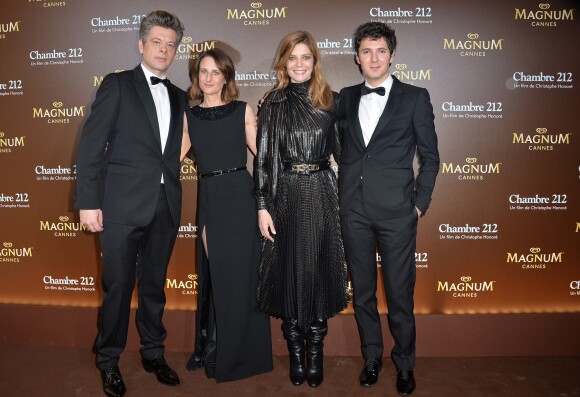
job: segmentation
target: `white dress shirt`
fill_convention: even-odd
[[[157,118],[159,126],[161,147],[161,154],[164,150],[168,136],[171,114],[171,109],[169,100],[168,89],[164,84],[160,83],[153,85],[151,82],[150,76],[156,76],[145,67],[141,64],[147,82],[152,95],[156,110]],[[164,183],[163,174],[161,178],[161,183]],[[161,79],[163,79],[167,76],[162,76]]]
[[[390,74],[387,79],[377,87],[385,87],[385,95],[383,96],[376,93],[371,93],[366,95],[362,95],[360,100],[358,114],[359,119],[362,130],[365,146],[368,145],[380,118],[385,108],[393,83],[393,79]],[[365,80],[365,85],[370,88],[378,88],[370,86]]]

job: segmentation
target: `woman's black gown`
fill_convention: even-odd
[[[340,145],[336,115],[339,97],[335,92],[333,107],[328,111],[314,109],[308,96],[308,82],[292,84],[285,89],[271,93],[262,106],[259,117],[258,155],[255,160],[254,175],[258,208],[268,210],[272,217],[276,231],[274,244],[267,239],[263,246],[258,293],[258,304],[261,309],[275,317],[298,320],[298,326],[304,331],[314,320],[324,320],[342,311],[349,302],[346,264],[340,226],[337,185],[337,180],[333,169],[327,169],[306,175],[284,171],[284,163],[319,163],[328,161],[332,153],[339,161]]]
[[[256,295],[260,254],[260,244],[252,178],[247,169],[209,177],[200,177],[198,204],[198,270],[198,297],[195,351],[188,364],[188,370],[201,367],[202,356],[208,376],[214,376],[218,382],[235,380],[266,372],[273,369],[269,318],[257,308]],[[234,101],[224,105],[211,108],[193,107],[188,115],[188,127],[193,152],[198,168],[198,175],[220,170],[226,170],[245,166],[247,161],[245,126],[246,102]],[[209,260],[204,253],[201,236],[205,227]]]

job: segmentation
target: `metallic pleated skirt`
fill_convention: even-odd
[[[264,240],[260,270],[260,277],[257,297],[259,308],[274,317],[297,319],[299,327],[304,330],[315,320],[330,318],[347,307],[349,301],[346,264],[340,226],[336,178],[332,170],[325,170],[307,175],[283,172],[280,177],[273,218],[276,230],[275,241]]]

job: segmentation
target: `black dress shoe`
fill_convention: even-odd
[[[414,375],[412,370],[397,370],[397,379],[396,386],[397,390],[400,395],[411,395],[413,392],[416,386]]]
[[[380,359],[371,358],[371,359],[366,360],[365,364],[360,374],[359,379],[361,386],[368,387],[376,383],[378,379],[378,375],[381,370],[382,366],[382,360]]]
[[[177,385],[180,383],[179,378],[175,371],[170,368],[166,362],[163,356],[158,356],[151,360],[143,359],[143,363],[144,367],[147,372],[155,372],[158,382],[168,385]]]
[[[114,397],[122,397],[126,393],[126,389],[118,366],[112,366],[101,371],[103,386],[105,392],[107,396]]]

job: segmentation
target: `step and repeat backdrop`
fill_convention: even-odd
[[[273,58],[281,38],[294,30],[308,30],[317,40],[327,78],[335,91],[362,81],[354,59],[351,36],[357,25],[369,21],[383,21],[395,28],[399,43],[391,72],[402,81],[429,89],[434,109],[442,162],[431,208],[420,221],[417,253],[416,313],[497,313],[580,312],[580,54],[577,2],[569,1],[491,0],[479,3],[454,0],[359,0],[350,2],[291,0],[247,0],[87,1],[16,0],[0,5],[0,169],[0,303],[15,304],[94,307],[101,304],[99,239],[83,229],[72,203],[76,174],[76,149],[96,91],[106,73],[134,68],[139,62],[138,31],[142,16],[160,7],[179,16],[187,29],[168,77],[183,90],[189,88],[188,64],[207,49],[222,48],[233,58],[242,99],[254,105],[274,85]],[[198,233],[196,220],[197,166],[187,159],[181,168],[185,208],[166,283],[168,309],[193,310],[196,306],[197,281],[195,256]],[[384,292],[379,285],[381,310],[385,313]]]

